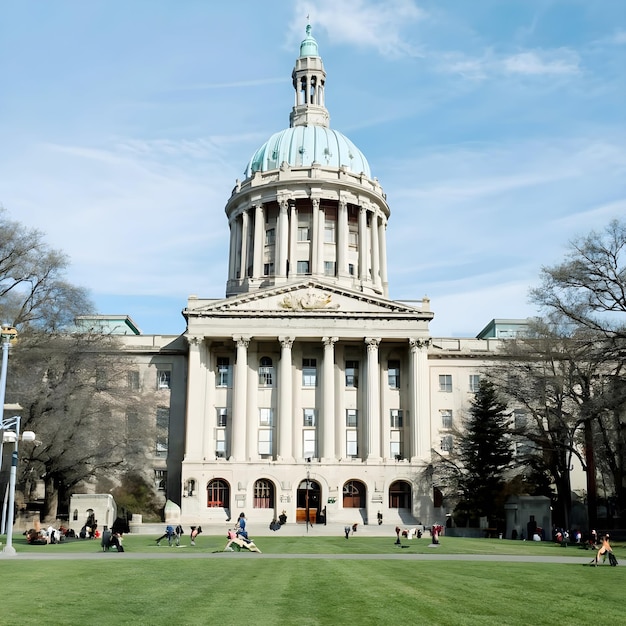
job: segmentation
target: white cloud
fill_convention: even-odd
[[[321,29],[326,31],[330,40],[336,44],[345,44],[377,50],[381,55],[390,57],[419,55],[419,47],[415,43],[415,37],[409,38],[402,32],[427,16],[412,0],[387,0],[383,2],[368,0],[320,0],[316,2],[305,0],[298,0],[295,5],[292,32],[293,36],[302,38],[304,18],[308,15],[315,31]]]
[[[579,70],[579,59],[577,54],[572,51],[564,49],[559,49],[550,51],[537,51],[537,50],[522,52],[503,58],[500,64],[504,72],[514,74],[543,75],[556,75],[577,73]]]
[[[438,56],[438,66],[441,71],[448,73],[455,73],[471,79],[485,79],[491,76],[514,75],[543,76],[573,75],[580,72],[580,60],[577,53],[568,49],[560,48],[551,50],[529,50],[507,55],[499,55],[490,49],[485,51],[482,56],[471,56],[458,52],[444,53]]]

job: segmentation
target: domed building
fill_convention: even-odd
[[[181,522],[186,523],[224,521],[244,509],[250,521],[266,524],[284,510],[290,521],[369,522],[382,513],[387,521],[432,518],[432,485],[422,492],[417,477],[430,461],[431,439],[427,353],[430,340],[428,325],[433,316],[425,299],[416,307],[388,299],[386,232],[390,211],[386,198],[363,153],[343,134],[330,128],[330,117],[325,105],[326,73],[309,25],[292,73],[295,96],[288,128],[272,135],[250,158],[242,181],[237,181],[225,209],[231,231],[226,297],[218,300],[190,297],[185,311],[189,349],[185,447],[182,472]]]

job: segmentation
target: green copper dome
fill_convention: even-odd
[[[314,161],[323,166],[338,168],[345,165],[351,171],[358,174],[362,172],[371,179],[370,167],[367,160],[363,154],[346,136],[339,132],[323,126],[310,125],[312,126],[297,126],[280,131],[272,135],[254,154],[246,167],[245,173],[246,179],[258,171],[263,172],[279,168],[282,163],[286,162],[293,167],[309,167]]]
[[[306,28],[306,38],[301,42],[300,49],[300,57],[315,57],[319,56],[318,49],[318,45],[316,41],[311,34],[311,27],[309,23]]]

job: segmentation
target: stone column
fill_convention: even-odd
[[[276,242],[277,252],[277,260],[276,275],[279,277],[286,277],[287,271],[288,246],[289,240],[288,217],[288,200],[282,199],[279,204],[279,214],[277,238]]]
[[[236,217],[229,220],[230,236],[229,261],[228,272],[228,279],[229,281],[234,279],[236,275],[236,256],[237,248],[236,244],[237,238]]]
[[[249,236],[249,215],[247,210],[242,211],[242,224],[241,245],[240,268],[240,280],[244,280],[247,276],[247,260]]]
[[[264,211],[262,203],[255,205],[254,230],[253,253],[253,279],[261,279],[263,272],[263,260],[264,238]]]
[[[376,287],[380,287],[381,283],[380,275],[379,254],[379,242],[378,237],[379,233],[378,228],[378,217],[375,211],[372,211],[371,216],[371,233],[372,265],[372,284]]]
[[[205,441],[211,429],[204,414],[206,386],[206,367],[205,352],[203,344],[203,337],[192,335],[186,337],[189,346],[187,390],[186,427],[185,460],[190,461],[198,461],[202,459],[207,451],[203,446],[209,443]],[[213,447],[212,454],[216,452]],[[211,449],[207,452],[211,455]]]
[[[334,438],[335,414],[334,361],[334,346],[338,339],[337,337],[324,337],[322,341],[324,346],[323,373],[323,404],[321,424],[321,440],[319,439],[320,429],[317,430],[318,434],[319,449],[318,456],[324,460],[335,460],[335,442]]]
[[[388,298],[388,280],[387,267],[386,244],[386,228],[387,222],[385,218],[383,217],[380,224],[379,229],[380,265],[380,275],[384,297]]]
[[[278,419],[278,459],[285,461],[293,460],[292,441],[292,427],[294,420],[293,412],[292,393],[293,382],[292,377],[292,348],[294,341],[294,337],[278,337],[281,347],[281,358],[279,366],[279,380],[278,384],[279,396]]]
[[[349,275],[347,262],[348,254],[347,254],[349,245],[348,236],[348,219],[347,202],[341,199],[338,204],[337,233],[336,251],[337,271],[337,276],[341,278]]]
[[[365,429],[367,448],[366,450],[367,460],[376,461],[380,460],[380,381],[378,355],[378,347],[382,338],[366,338],[365,341],[367,348],[367,377]]]
[[[359,215],[359,232],[358,236],[359,252],[359,280],[362,282],[368,282],[368,248],[367,225],[367,211],[365,207],[361,205]]]
[[[288,264],[287,272],[288,276],[295,276],[297,272],[297,244],[298,222],[298,215],[295,202],[290,203],[289,220],[289,230],[290,234],[289,239]]]
[[[248,363],[256,365],[253,367],[249,367],[247,380],[246,401],[246,427],[247,431],[246,438],[246,460],[256,460],[259,458],[258,447],[259,412],[258,405],[258,390],[259,386],[258,371],[259,357],[258,352],[249,349],[248,354]]]
[[[232,458],[236,461],[243,461],[245,458],[246,442],[246,399],[248,367],[247,358],[247,351],[250,341],[250,337],[236,336],[233,339],[237,345],[234,382],[232,396],[233,416],[232,414],[231,454]]]
[[[412,462],[429,459],[431,445],[431,435],[429,411],[428,349],[432,339],[413,338],[409,339],[410,357],[410,385],[409,389],[410,403],[410,413],[409,418],[411,426],[410,431],[411,448],[410,457]]]
[[[320,209],[319,211],[320,201],[318,198],[311,198],[312,210],[311,235],[311,265],[310,270],[312,274],[316,273],[319,261],[321,245],[320,244],[320,231],[319,227],[320,217]]]

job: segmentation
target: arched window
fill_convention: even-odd
[[[207,507],[212,508],[216,508],[221,507],[228,508],[230,507],[229,498],[229,485],[224,479],[212,479],[207,486]]]
[[[396,481],[390,485],[389,492],[389,508],[394,508],[398,509],[402,508],[409,509],[411,508],[411,487],[409,483],[405,481]]]
[[[254,484],[254,493],[253,508],[269,509],[274,508],[274,486],[272,482],[266,479],[259,479]]]
[[[343,487],[343,508],[365,508],[366,504],[366,492],[365,485],[359,481],[347,481]]]
[[[273,376],[274,370],[273,366],[272,359],[268,357],[263,357],[260,359],[259,370],[259,386],[266,387],[271,387],[273,384]]]

